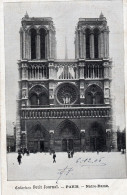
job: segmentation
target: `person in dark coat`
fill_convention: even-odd
[[[22,156],[21,153],[19,153],[17,158],[19,165],[21,164],[21,160]]]
[[[56,159],[56,155],[54,151],[53,156],[53,163],[55,163],[56,162],[55,157]]]
[[[71,158],[73,158],[74,152],[74,150],[72,150],[71,153]]]
[[[70,151],[68,151],[68,158],[70,158]]]

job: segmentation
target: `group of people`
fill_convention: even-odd
[[[27,157],[30,153],[30,152],[27,148],[23,148],[21,147],[18,151],[18,157],[17,158],[19,165],[21,164],[22,154],[24,157],[24,154],[27,154]],[[50,155],[53,154],[53,163],[56,163],[56,154],[54,150],[51,150],[49,151]],[[73,158],[74,152],[74,150],[69,151],[67,152],[68,154],[68,158]]]
[[[23,148],[21,147],[18,151],[18,157],[17,158],[19,165],[21,164],[22,154],[24,157],[24,154],[28,154],[26,155],[29,156],[30,152],[27,148]]]

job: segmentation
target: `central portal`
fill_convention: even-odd
[[[65,152],[73,150],[78,151],[80,150],[80,132],[76,125],[75,124],[75,123],[69,120],[64,120],[57,128],[57,130],[55,132],[55,136],[54,136],[56,140],[55,143],[55,150],[58,151],[63,151]]]
[[[73,139],[63,139],[62,142],[62,151],[66,152],[72,150],[73,150]]]

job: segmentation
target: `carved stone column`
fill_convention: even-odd
[[[24,31],[20,30],[20,59],[24,58],[23,57],[23,32]]]
[[[83,33],[83,58],[86,59],[86,35],[87,34]]]
[[[29,32],[28,35],[28,59],[31,59],[31,32]]]
[[[80,79],[84,79],[84,63],[80,62],[79,65],[80,75]]]
[[[101,33],[99,33],[98,38],[98,54],[100,55],[98,55],[100,59],[101,57]]]
[[[36,53],[37,59],[40,59],[40,34],[41,33],[37,32],[37,40],[36,49]]]
[[[51,41],[52,37],[51,34],[51,30],[49,30],[49,59],[53,58],[52,57],[51,55],[51,51],[52,47],[51,49],[52,44]]]
[[[49,59],[49,31],[47,31],[46,36],[46,59]]]
[[[93,60],[94,56],[94,34],[95,33],[91,32],[90,37],[90,58],[92,58]]]
[[[105,62],[103,65],[104,71],[104,102],[105,104],[109,104],[110,102],[110,85],[109,70],[109,62]]]
[[[78,59],[79,57],[79,42],[78,31],[76,31],[75,45],[75,58]]]
[[[54,130],[51,130],[49,131],[50,135],[50,151],[53,151],[55,147],[54,144]]]
[[[24,29],[23,34],[23,59],[26,59],[26,31]]]
[[[100,57],[103,58],[104,58],[104,35],[102,31],[100,35],[101,42],[101,46],[100,51],[101,49],[100,53]]]
[[[81,144],[81,151],[83,151],[83,153],[86,149],[85,135],[85,130],[83,128],[80,132],[80,136]]]
[[[107,58],[109,57],[109,31],[106,29],[104,32],[104,57]]]
[[[82,60],[83,56],[83,49],[82,51],[83,47],[83,41],[82,32],[81,29],[79,34],[80,38],[79,36],[80,44],[80,57]]]

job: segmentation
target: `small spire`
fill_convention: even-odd
[[[101,11],[100,18],[104,18],[104,16],[102,12]]]
[[[65,59],[68,59],[68,55],[67,46],[66,36],[65,38]]]
[[[29,18],[29,16],[26,10],[25,18]]]

